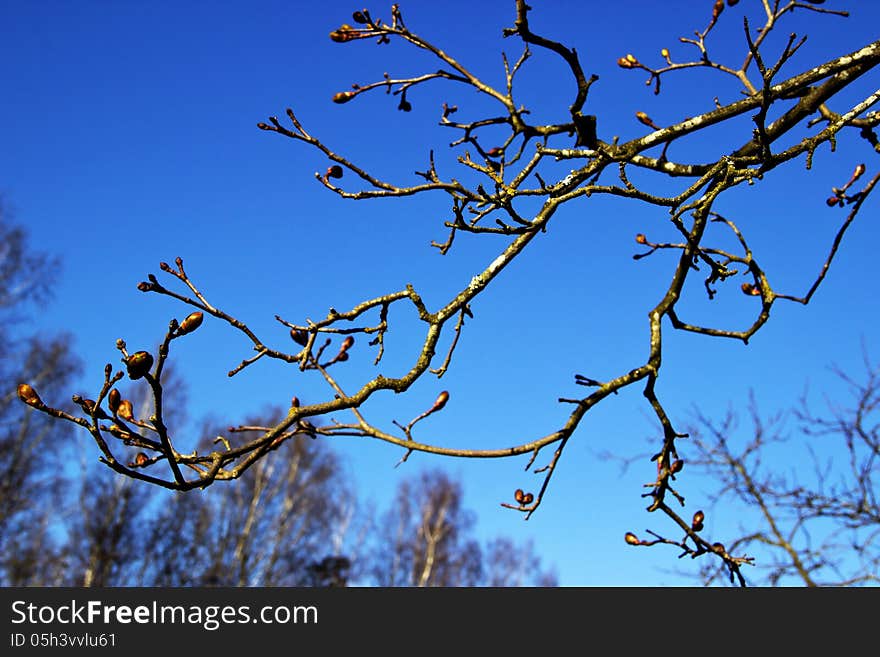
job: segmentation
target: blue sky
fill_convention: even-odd
[[[329,99],[352,84],[435,71],[437,64],[401,44],[333,43],[326,36],[360,7],[340,2],[55,2],[2,2],[0,137],[0,189],[40,248],[63,257],[64,271],[53,300],[31,324],[40,331],[69,331],[87,368],[77,391],[95,391],[119,336],[138,348],[154,348],[171,317],[183,318],[186,307],[134,289],[138,281],[178,255],[209,300],[253,327],[268,342],[286,348],[290,342],[274,315],[298,322],[413,284],[434,309],[495,258],[504,243],[496,237],[460,235],[445,258],[428,244],[444,240],[448,205],[441,195],[353,203],[329,194],[312,177],[329,163],[318,152],[255,126],[291,106],[308,130],[356,162],[390,179],[411,184],[434,148],[444,176],[459,176],[446,146],[455,135],[437,125],[443,100],[475,119],[485,105],[472,90],[446,83],[413,89],[413,112],[398,112],[395,99],[378,92],[338,106]],[[674,240],[664,212],[597,196],[567,207],[475,304],[450,370],[440,381],[426,375],[404,396],[379,395],[364,410],[390,430],[392,418],[405,422],[429,406],[442,388],[452,393],[447,409],[418,426],[423,441],[453,446],[499,448],[544,435],[562,423],[569,409],[555,400],[584,391],[572,384],[575,372],[599,379],[614,377],[646,358],[648,343],[646,316],[667,286],[674,259],[663,253],[635,262],[634,234]],[[461,475],[482,533],[530,539],[567,585],[650,585],[691,583],[662,569],[682,568],[673,551],[627,549],[624,531],[670,531],[668,521],[645,513],[640,485],[651,480],[653,465],[644,458],[625,471],[597,456],[607,450],[625,458],[652,452],[658,432],[639,389],[633,388],[594,409],[570,442],[544,504],[528,522],[499,506],[517,487],[536,490],[541,479],[523,472],[526,460],[462,461],[417,454],[396,470],[400,450],[374,441],[341,437],[334,447],[346,455],[361,495],[384,508],[400,478],[424,466],[441,466]],[[872,296],[878,207],[872,197],[851,230],[824,285],[808,308],[777,302],[770,323],[747,345],[665,330],[664,368],[657,390],[680,426],[697,406],[710,415],[744,403],[751,388],[767,412],[790,406],[804,390],[840,394],[828,366],[860,372],[863,340],[876,359],[878,307]],[[605,3],[533,2],[532,29],[577,48],[587,73],[598,73],[586,110],[597,115],[600,137],[625,140],[646,133],[633,114],[640,109],[662,124],[712,109],[712,99],[735,100],[737,84],[717,72],[693,71],[666,78],[660,97],[645,87],[643,73],[619,69],[615,60],[628,52],[657,63],[663,46],[679,61],[692,54],[677,38],[705,26],[711,1]],[[876,167],[868,148],[848,136],[833,154],[823,145],[808,173],[801,160],[753,187],[735,190],[715,208],[740,223],[776,290],[802,295],[817,274],[843,213],[824,206],[831,187],[845,182],[857,161]],[[174,356],[190,387],[190,417],[219,413],[232,424],[268,403],[325,399],[329,392],[319,379],[264,362],[229,380],[225,372],[252,353],[243,337],[210,318],[197,334],[175,343]],[[513,1],[461,2],[402,2],[407,27],[441,46],[490,83],[502,83],[501,49],[516,59],[521,46],[499,34],[514,18]],[[778,32],[811,35],[803,50],[782,72],[792,74],[873,41],[880,16],[877,3],[833,1],[826,7],[852,9],[850,19],[799,12],[783,21]],[[538,51],[523,70],[520,100],[544,121],[563,120],[574,89],[562,63]],[[681,313],[698,320],[745,327],[756,304],[731,282],[709,303],[695,276]],[[759,3],[746,0],[723,14],[710,53],[737,66],[743,58],[742,15]],[[398,376],[412,359],[416,324],[405,312],[393,313],[382,371]],[[698,158],[746,141],[751,128],[746,121],[679,150]],[[374,373],[371,350],[359,342],[339,381],[352,390]],[[690,506],[699,507],[706,484],[695,478],[682,484]],[[706,528],[720,540],[734,519],[710,517]],[[879,85],[874,73],[858,89],[866,95]],[[97,451],[82,434],[83,451],[97,459]],[[375,17],[390,18],[384,5],[369,8]],[[668,193],[667,180],[645,182]]]

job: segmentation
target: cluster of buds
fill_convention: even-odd
[[[843,208],[846,198],[846,192],[864,173],[866,169],[866,165],[862,163],[857,165],[849,181],[843,186],[839,188],[836,187],[832,188],[833,195],[826,199],[826,204],[830,207],[838,206]]]
[[[642,66],[641,64],[634,55],[628,53],[626,56],[620,57],[617,61],[618,66],[625,69],[638,68]]]
[[[340,346],[340,349],[336,357],[336,361],[344,361],[348,359],[348,350],[353,346],[355,341],[352,336],[347,336],[344,340]]]
[[[332,41],[339,43],[344,43],[352,40],[358,38],[358,31],[350,25],[346,24],[343,24],[334,31],[330,32],[329,36]]]
[[[516,489],[514,493],[514,498],[517,503],[521,506],[526,506],[533,503],[534,497],[531,492],[526,493],[521,489]]]

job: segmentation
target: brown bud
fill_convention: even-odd
[[[530,504],[534,501],[534,497],[532,493],[525,493],[522,500],[521,504],[525,505],[529,505]]]
[[[28,384],[18,384],[17,391],[19,399],[26,404],[35,408],[40,408],[44,405],[34,388]]]
[[[525,496],[524,493],[522,489],[516,489],[514,493],[514,498],[517,503],[522,504]]]
[[[134,421],[132,401],[125,399],[120,402],[117,412],[117,415],[121,418],[128,421]]]
[[[121,400],[121,394],[118,389],[114,388],[109,392],[108,399],[108,407],[112,413],[116,413],[119,407]]]
[[[291,407],[295,408],[300,406],[300,401],[297,396],[293,396],[291,400]]]
[[[112,424],[108,429],[109,433],[115,437],[123,440],[127,440],[131,438],[131,434],[115,424]]]
[[[180,324],[178,328],[178,335],[181,335],[193,332],[202,324],[203,318],[203,312],[196,311],[188,315]]]
[[[728,6],[732,7],[738,4],[739,0],[727,0],[727,2]]]
[[[398,105],[398,109],[405,112],[409,112],[412,110],[412,106],[409,101],[402,97]]]
[[[717,19],[723,11],[724,7],[724,0],[716,0],[713,7],[712,16],[713,20]]]
[[[351,91],[337,92],[332,98],[332,102],[339,104],[343,104],[348,102],[354,98],[355,93]]]
[[[340,352],[345,352],[353,346],[354,342],[354,338],[351,336],[347,336],[340,346]]]
[[[151,291],[154,287],[152,283],[146,281],[138,282],[137,288],[139,291],[146,292]]]
[[[434,403],[431,409],[435,411],[442,409],[446,404],[449,398],[449,392],[444,390],[439,394]]]
[[[635,534],[631,532],[627,532],[625,535],[625,540],[627,544],[632,545],[640,545],[641,542]]]
[[[329,178],[334,178],[338,179],[342,178],[344,173],[343,168],[339,165],[333,165],[328,167],[324,175]]]
[[[492,157],[494,158],[503,155],[504,150],[500,147],[496,146],[489,149],[486,153],[487,157]]]
[[[149,458],[147,454],[143,452],[138,452],[135,458],[135,463],[139,468],[145,465],[149,462]]]
[[[367,24],[368,20],[366,16],[363,12],[359,11],[355,11],[352,16],[353,21],[360,24]]]
[[[350,358],[348,353],[344,351],[341,351],[337,354],[336,359],[338,361],[346,361]]]
[[[827,198],[826,203],[829,207],[833,207],[837,205],[842,205],[843,203],[842,199],[835,195]]]
[[[643,245],[647,243],[647,239],[645,235],[641,233],[638,233],[635,237],[635,241],[640,244],[644,244]]]
[[[634,114],[638,120],[645,125],[650,127],[654,129],[660,129],[645,112],[639,111]]]
[[[676,459],[671,465],[669,470],[673,473],[677,473],[682,470],[684,465],[684,461],[680,459]]]
[[[744,294],[752,296],[760,296],[761,292],[759,288],[751,283],[746,282],[741,285],[741,289]]]
[[[694,513],[692,520],[692,529],[695,531],[701,531],[703,528],[703,524],[705,517],[703,510],[699,510]]]
[[[296,329],[291,329],[290,334],[291,338],[298,344],[302,346],[306,346],[308,341],[308,332]]]
[[[722,543],[718,542],[717,542],[712,545],[712,550],[717,553],[720,554],[724,554],[726,551],[725,547]]]
[[[628,57],[622,57],[617,60],[618,66],[622,68],[629,69],[635,67],[635,63],[631,61]]]
[[[265,130],[272,130],[273,128],[267,124],[263,122],[258,122],[257,125],[258,129]]]
[[[855,169],[852,178],[853,182],[863,175],[866,169],[865,163],[860,163],[862,164],[857,165]]]
[[[330,32],[329,37],[335,42],[340,43],[344,43],[354,38],[353,28],[347,24],[343,24],[336,30]]]
[[[125,361],[129,377],[133,380],[139,379],[149,372],[153,364],[153,358],[150,353],[143,351],[138,351],[128,357]]]

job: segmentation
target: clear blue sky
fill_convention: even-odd
[[[119,336],[138,348],[154,348],[171,317],[183,318],[187,308],[134,289],[160,262],[180,256],[210,301],[252,326],[269,344],[290,344],[274,315],[301,322],[413,283],[433,308],[493,260],[504,244],[492,236],[459,235],[450,254],[442,258],[428,243],[444,240],[448,205],[442,195],[355,203],[332,196],[312,178],[329,164],[316,150],[255,128],[257,123],[292,106],[308,130],[365,167],[404,184],[417,182],[411,171],[425,168],[428,148],[442,152],[453,133],[437,126],[443,99],[477,118],[480,100],[466,87],[439,84],[410,92],[413,112],[403,113],[381,92],[336,106],[330,96],[356,83],[434,71],[437,64],[400,44],[333,44],[326,35],[360,6],[339,2],[1,2],[0,189],[40,248],[63,257],[64,270],[55,299],[32,324],[41,331],[69,330],[87,367],[77,391],[94,393]],[[569,410],[556,397],[579,395],[573,374],[610,379],[646,358],[648,344],[646,315],[667,286],[674,261],[665,253],[636,263],[634,234],[674,240],[663,212],[595,197],[558,214],[548,231],[486,291],[462,337],[452,369],[441,381],[425,376],[406,396],[380,395],[364,410],[377,422],[407,421],[429,405],[442,388],[452,393],[448,408],[419,427],[423,441],[464,447],[502,447],[544,435],[562,423]],[[530,539],[567,585],[690,584],[663,569],[681,567],[673,551],[627,549],[624,531],[671,531],[666,519],[644,513],[641,484],[651,480],[653,465],[643,458],[622,475],[617,465],[597,458],[605,450],[626,457],[652,452],[658,431],[636,387],[596,407],[571,441],[543,506],[528,522],[499,506],[518,487],[535,490],[541,479],[523,472],[525,460],[459,461],[418,454],[395,470],[400,451],[373,441],[342,437],[335,447],[348,457],[361,494],[384,508],[400,478],[424,466],[442,466],[463,476],[468,506],[478,512],[481,533]],[[790,406],[803,390],[840,392],[827,370],[832,363],[857,372],[863,340],[878,354],[876,280],[877,200],[872,197],[846,239],[839,258],[810,307],[776,304],[770,323],[747,345],[665,330],[665,357],[659,392],[681,426],[695,405],[712,414],[743,403],[752,388],[766,411]],[[659,98],[643,85],[644,74],[617,68],[616,59],[628,52],[657,64],[663,46],[679,61],[692,54],[677,38],[706,26],[711,1],[533,2],[532,28],[579,50],[586,72],[599,74],[586,110],[598,115],[600,137],[628,139],[646,132],[632,115],[642,109],[662,124],[709,110],[714,96],[732,101],[739,88],[721,74],[702,71],[669,77]],[[858,161],[877,167],[867,147],[843,139],[835,156],[822,146],[810,174],[800,162],[722,200],[715,209],[740,222],[776,289],[802,295],[818,271],[843,212],[824,207],[832,185],[843,184]],[[243,337],[209,318],[198,334],[176,343],[175,356],[189,383],[192,417],[221,413],[231,425],[267,403],[287,404],[292,394],[313,402],[329,394],[317,377],[263,362],[230,380],[225,372],[252,353]],[[444,48],[490,82],[502,83],[501,48],[515,59],[521,46],[499,35],[514,20],[513,0],[401,3],[408,27]],[[785,72],[792,74],[876,39],[880,4],[834,0],[824,6],[852,9],[850,19],[799,12],[779,28],[811,37]],[[546,120],[563,121],[573,88],[562,63],[540,51],[524,69],[520,101]],[[697,319],[744,327],[755,304],[732,281],[710,304],[695,277],[685,308]],[[759,3],[745,0],[723,14],[712,53],[737,66],[742,59],[742,14]],[[401,374],[413,351],[412,318],[393,313],[384,373]],[[340,381],[350,389],[374,374],[371,351],[359,343]],[[696,509],[705,490],[694,478],[682,487]],[[726,519],[711,517],[706,528],[723,542]],[[443,154],[441,175],[455,176],[451,157]],[[96,459],[98,450],[81,435],[84,451]],[[372,14],[389,19],[388,5],[375,5]],[[714,153],[715,144],[703,142],[693,152]],[[730,145],[749,138],[745,123]],[[874,73],[860,91],[878,87]]]

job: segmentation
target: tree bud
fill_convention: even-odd
[[[860,163],[862,164],[857,165],[855,169],[852,178],[853,182],[863,175],[866,169],[865,163]]]
[[[532,493],[525,493],[522,500],[521,504],[525,505],[529,505],[530,504],[534,501],[534,497]]]
[[[139,468],[145,465],[149,462],[149,458],[147,454],[143,452],[138,452],[135,458],[135,463]]]
[[[654,129],[660,129],[645,112],[639,111],[634,114],[638,120],[645,125],[650,127]]]
[[[26,404],[35,408],[40,408],[44,405],[34,388],[28,384],[18,384],[17,391],[19,399]]]
[[[647,243],[647,239],[645,235],[641,233],[638,233],[635,237],[635,241],[640,244],[644,244],[643,245]]]
[[[829,207],[833,207],[837,205],[843,205],[843,200],[835,195],[827,198],[826,203]]]
[[[181,335],[193,332],[202,324],[203,318],[203,312],[197,311],[188,315],[180,324],[178,328],[178,335]]]
[[[308,332],[296,329],[291,329],[290,334],[291,338],[298,344],[302,346],[306,346],[308,341]]]
[[[127,421],[134,421],[132,402],[126,399],[120,402],[118,407],[117,414],[119,417]]]
[[[751,283],[746,282],[741,285],[741,289],[744,294],[752,296],[760,296],[761,292],[759,288]]]
[[[354,338],[351,336],[347,336],[342,343],[340,347],[340,352],[345,352],[353,346],[354,342]]]
[[[627,544],[632,545],[640,545],[641,542],[635,534],[631,532],[627,532],[625,535],[625,540]]]
[[[684,465],[684,461],[680,459],[676,459],[671,465],[669,470],[673,473],[677,473],[682,470]]]
[[[108,399],[108,407],[112,413],[116,413],[119,407],[121,400],[121,394],[118,389],[114,388],[109,392]]]
[[[344,43],[351,40],[355,37],[353,29],[350,25],[343,24],[336,30],[332,31],[329,35],[332,41],[339,43]]]
[[[670,55],[670,54],[667,48],[662,48],[661,51],[661,56],[668,60]]]
[[[343,177],[343,168],[339,165],[333,165],[328,167],[325,174],[329,178],[334,178],[339,179]]]
[[[149,372],[153,364],[153,358],[151,354],[145,351],[138,351],[128,357],[125,361],[129,377],[133,380],[140,379]]]
[[[694,531],[701,531],[703,528],[703,524],[705,517],[703,510],[699,510],[694,513],[691,526]]]
[[[522,504],[524,500],[525,495],[522,489],[516,489],[514,493],[514,498],[517,503]]]
[[[713,20],[717,19],[723,11],[724,7],[724,0],[716,0],[713,7],[712,16]]]
[[[363,12],[359,11],[355,11],[352,16],[353,22],[361,24],[367,24],[368,20],[366,16]]]
[[[343,104],[348,102],[354,98],[355,93],[351,91],[337,92],[332,98],[332,102],[339,104]]]
[[[434,403],[431,409],[435,411],[442,409],[446,404],[449,398],[449,392],[444,390],[439,394]]]

